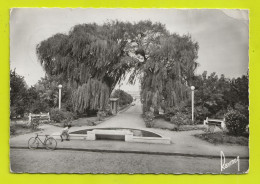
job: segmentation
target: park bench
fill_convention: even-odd
[[[89,140],[104,139],[108,139],[121,140],[125,140],[125,136],[128,135],[133,135],[133,133],[128,130],[108,130],[100,129],[96,129],[88,132]]]
[[[29,117],[28,115],[29,119],[29,124],[31,124],[31,122],[35,119],[39,120],[41,122],[49,122],[50,121],[50,117],[49,113],[45,113],[35,114],[29,113]]]
[[[207,127],[207,132],[212,132],[210,133],[214,132],[216,126],[223,130],[227,129],[226,128],[225,119],[211,119],[207,117],[205,121],[204,119],[204,125],[209,127]]]

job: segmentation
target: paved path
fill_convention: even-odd
[[[135,105],[130,107],[129,109],[106,121],[96,126],[97,127],[110,127],[135,128],[146,128],[142,117],[141,116],[142,112],[141,105],[140,101],[136,101],[136,103]]]

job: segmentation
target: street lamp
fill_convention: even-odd
[[[192,122],[194,122],[194,93],[195,87],[193,86],[191,86],[191,91],[192,91],[191,95],[193,96],[191,96],[192,102],[191,100],[192,106]]]
[[[58,85],[59,91],[59,111],[61,108],[61,91],[62,85],[60,85],[62,84]]]

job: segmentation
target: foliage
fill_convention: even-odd
[[[21,117],[26,112],[36,113],[45,112],[49,112],[49,109],[55,106],[56,105],[55,100],[57,101],[58,100],[54,98],[56,93],[57,89],[55,89],[52,80],[46,77],[39,80],[37,84],[29,88],[28,89],[23,77],[16,74],[16,72],[11,70],[10,73],[10,85],[11,89],[10,93],[11,107],[10,106],[11,112],[11,117],[20,115]]]
[[[33,118],[30,124],[30,127],[34,130],[35,130],[39,127],[40,123],[40,117],[36,117],[38,118]]]
[[[57,108],[52,108],[50,111],[50,119],[55,122],[58,123],[67,123],[74,119],[74,114],[71,112],[64,110],[60,110]]]
[[[242,105],[248,106],[249,102],[249,98],[248,93],[249,95],[248,89],[248,85],[249,81],[248,77],[249,77],[248,75],[244,75],[241,77],[239,77],[235,79],[232,79],[231,82],[230,93],[227,99],[228,99],[232,107],[236,107],[235,106],[237,103],[238,102]]]
[[[11,117],[15,117],[19,116],[23,117],[23,116],[27,109],[27,106],[28,102],[26,96],[27,98],[27,86],[25,81],[23,77],[17,74],[15,70],[10,70],[10,111],[11,109],[10,115]]]
[[[10,127],[10,135],[15,135],[16,133],[16,129],[14,124],[11,124]]]
[[[112,93],[111,97],[115,98],[119,98],[119,105],[121,106],[125,106],[123,105],[129,104],[133,102],[133,97],[129,94],[122,90],[118,89],[116,90]]]
[[[190,115],[191,109],[190,103],[191,104],[190,100],[185,100],[187,101],[179,102],[181,103],[177,106],[172,107],[167,109],[163,115],[163,117],[166,121],[170,121],[171,117],[176,115],[178,113],[182,113],[188,116],[192,116]]]
[[[202,75],[194,76],[192,84],[195,86],[195,118],[201,122],[207,118],[205,117],[217,118],[222,119],[229,108],[238,110],[248,118],[248,76],[243,76],[232,80],[227,78],[223,74],[219,77],[214,73],[207,75],[206,70]]]
[[[234,110],[231,110],[225,114],[225,118],[226,126],[228,130],[229,134],[237,136],[240,136],[244,134],[246,130],[246,127],[248,124],[247,118],[242,114],[238,111]]]
[[[180,105],[181,102],[188,100],[189,96],[189,89],[187,85],[190,81],[198,64],[196,62],[198,50],[198,44],[195,42],[193,42],[190,36],[180,36],[175,34],[161,38],[158,47],[155,46],[153,51],[146,63],[143,64],[143,76],[141,82],[141,96],[144,103],[144,111],[148,111],[152,106],[158,114],[158,108],[163,108],[164,111],[168,111],[172,108]]]
[[[97,119],[98,121],[102,121],[104,117],[108,116],[107,115],[106,111],[98,111],[97,114]]]
[[[247,75],[242,75],[244,76],[240,77],[231,80],[231,88],[229,94],[226,98],[228,102],[230,107],[238,111],[244,115],[246,119],[247,122],[249,122],[249,94],[248,90],[249,76]]]
[[[162,121],[159,119],[157,119],[156,122],[153,123],[153,128],[165,129],[173,131],[177,129],[176,127],[177,126],[167,121]]]
[[[158,42],[160,35],[167,34],[165,27],[159,23],[153,23],[150,21],[142,21],[133,24],[116,21],[112,21],[102,25],[92,24],[87,24],[77,25],[70,31],[68,35],[62,34],[57,34],[41,42],[37,47],[37,54],[40,62],[49,76],[57,76],[61,77],[63,81],[70,84],[72,88],[78,90],[78,93],[91,93],[82,91],[90,90],[84,86],[92,81],[99,81],[100,84],[104,85],[101,89],[107,90],[108,87],[109,95],[119,81],[124,78],[125,74],[134,68],[134,72],[131,76],[131,83],[135,80],[138,69],[142,61],[139,56],[140,55],[145,58],[154,45],[153,43]],[[88,99],[82,98],[78,95],[74,95],[72,100],[76,111],[85,111],[92,108],[88,105]],[[97,97],[94,102],[95,106],[93,108],[104,107],[103,102],[108,99],[100,100]],[[106,94],[106,90],[100,93]],[[94,94],[95,90],[90,92]],[[104,96],[107,98],[110,96],[106,95]]]
[[[87,82],[74,91],[72,96],[73,102],[72,100],[74,112],[75,111],[81,113],[82,113],[88,110],[102,109],[103,110],[105,109],[108,103],[110,91],[108,86],[105,84],[97,80],[93,79],[89,79]]]
[[[65,84],[61,83],[63,82],[57,77],[46,76],[42,78],[35,85],[30,87],[27,91],[28,107],[28,111],[33,113],[48,112],[49,112],[51,108],[54,108],[58,106],[58,97],[59,99],[58,92],[58,86],[59,84],[63,84],[62,91],[61,101],[62,105],[66,110],[71,111],[72,109],[71,94],[71,90],[69,86]]]
[[[10,135],[12,136],[17,135],[21,135],[31,133],[37,131],[41,130],[38,128],[34,129],[30,126],[26,125],[28,124],[23,124],[11,123],[10,126]]]
[[[179,112],[177,112],[173,117],[172,115],[170,122],[173,124],[177,125],[177,129],[179,129],[181,125],[189,125],[193,124],[190,117],[187,115],[183,113]]]
[[[229,81],[222,75],[219,79],[215,72],[211,74],[212,75],[207,76],[207,72],[205,72],[201,75],[197,76],[194,82],[195,90],[195,109],[196,119],[200,119],[201,121],[207,117],[208,116],[212,117],[213,118],[221,118],[221,117],[214,117],[219,111],[227,108],[227,104],[224,99],[224,93],[228,91],[229,89]],[[222,117],[223,118],[224,113],[223,112]]]
[[[154,112],[148,111],[146,113],[145,111],[144,118],[145,124],[147,128],[149,128],[153,127],[154,123],[154,119],[155,117],[153,113]]]
[[[214,118],[219,118],[223,117],[228,108],[237,108],[248,117],[248,76],[230,80],[223,75],[219,78],[214,72],[209,77],[205,71],[202,75],[195,76],[194,72],[198,65],[196,61],[199,47],[197,42],[193,41],[190,35],[185,35],[171,34],[162,24],[149,21],[142,21],[135,23],[112,21],[101,25],[93,24],[83,24],[74,26],[68,34],[57,34],[43,41],[37,45],[37,54],[40,62],[49,77],[58,78],[62,85],[69,86],[72,95],[67,98],[66,108],[78,112],[84,113],[91,111],[105,110],[107,107],[108,99],[115,86],[130,72],[129,82],[134,83],[137,78],[141,78],[141,97],[143,104],[144,113],[152,108],[157,115],[160,109],[167,113],[171,113],[172,109],[181,106],[181,103],[189,104],[190,90],[189,86],[193,85],[196,87],[195,94],[195,111],[196,119],[201,121],[208,116]],[[48,93],[44,94],[45,101],[50,107],[54,107],[57,100],[57,93]],[[98,88],[99,92],[96,94]]]
[[[208,133],[198,134],[194,135],[194,136],[207,141],[214,144],[233,144],[245,146],[248,146],[248,141],[249,143],[248,137],[240,136],[235,136],[229,135],[225,133],[221,132],[216,132],[212,133]]]

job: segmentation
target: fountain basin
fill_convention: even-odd
[[[149,143],[162,144],[170,144],[171,142],[170,138],[166,137],[163,136],[157,133],[151,131],[139,129],[125,128],[96,128],[92,129],[87,129],[76,131],[70,132],[70,139],[73,140],[87,140],[91,141],[98,140],[113,140],[129,142]],[[55,133],[51,135],[56,139],[60,139],[60,138],[59,134]]]

